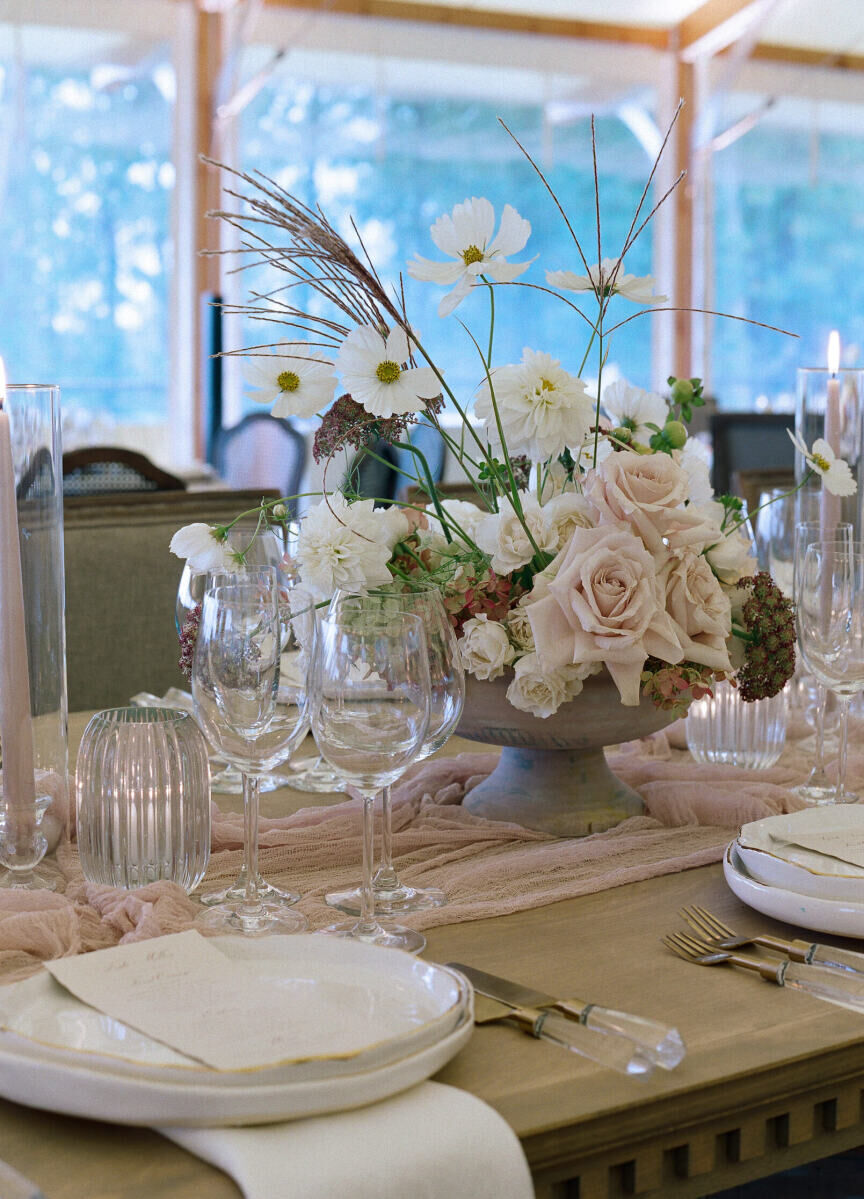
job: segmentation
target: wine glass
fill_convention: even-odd
[[[439,589],[430,583],[407,581],[388,588],[371,590],[361,597],[337,590],[331,600],[329,614],[338,618],[340,611],[359,608],[382,615],[399,612],[414,613],[423,621],[427,641],[431,690],[430,721],[425,739],[416,760],[426,759],[444,745],[459,722],[464,704],[465,692],[464,672],[455,636]],[[386,784],[382,789],[382,832],[380,862],[373,879],[375,911],[383,915],[391,915],[444,905],[448,901],[445,893],[438,888],[413,888],[401,882],[393,865],[391,788]],[[353,915],[360,911],[360,887],[329,893],[326,897],[328,904]]]
[[[233,899],[234,887],[228,890],[227,899],[211,909],[200,923],[208,927],[249,934],[302,931],[306,919],[289,908],[298,897],[292,893],[278,893],[261,879],[258,869],[259,778],[290,756],[309,729],[309,703],[304,679],[315,650],[315,609],[310,603],[281,594],[276,571],[269,567],[239,576],[213,576],[203,597],[201,622],[193,660],[192,691],[196,718],[217,751],[242,771],[244,810],[244,843],[243,894]],[[280,668],[287,655],[292,655],[291,684],[280,697]]]
[[[396,925],[383,926],[376,921],[372,877],[373,851],[373,805],[376,792],[397,780],[418,755],[427,735],[431,699],[427,642],[421,617],[403,612],[384,615],[349,605],[337,619],[322,620],[314,671],[313,733],[320,752],[341,777],[361,793],[363,835],[361,905],[360,918],[322,931],[379,945],[418,951],[426,944],[421,933]]]
[[[832,803],[854,802],[857,797],[850,795],[845,787],[848,740],[848,714],[851,698],[864,689],[864,557],[860,543],[853,545],[835,541],[814,541],[806,549],[800,574],[798,596],[798,620],[799,642],[805,662],[818,681],[837,696],[841,715],[839,741],[837,782]]]
[[[816,749],[813,766],[806,781],[793,788],[793,793],[810,805],[818,805],[836,802],[836,786],[829,780],[825,767],[825,732],[827,693],[824,684],[817,678],[817,696],[814,708]],[[821,523],[818,519],[796,523],[795,530],[793,564],[793,594],[796,604],[800,604],[800,586],[806,552],[810,544],[818,544],[823,540]],[[852,526],[848,522],[835,525],[833,537],[838,545],[852,548]],[[799,638],[799,648],[803,651]]]
[[[290,558],[291,532],[289,526],[273,526],[259,530],[257,520],[239,520],[228,532],[228,543],[232,549],[243,552],[245,561],[232,568],[226,567],[218,573],[243,575],[250,569],[272,566],[278,570],[281,584],[286,591],[293,588],[300,577]],[[202,602],[211,572],[193,570],[188,561],[184,565],[179,583],[175,608],[175,622],[178,634],[182,633],[186,623],[192,613]],[[241,773],[228,762],[211,777],[211,792],[222,794],[242,794]],[[287,779],[268,776],[260,780],[260,791],[272,791],[285,785]]]

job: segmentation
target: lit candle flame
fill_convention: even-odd
[[[827,351],[827,366],[830,374],[835,375],[838,373],[840,364],[840,343],[839,332],[833,329],[829,335]]]

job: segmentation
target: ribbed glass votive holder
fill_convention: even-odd
[[[744,703],[737,689],[726,681],[715,685],[713,697],[707,697],[691,704],[686,721],[686,732],[688,747],[693,758],[699,763],[732,765],[753,770],[768,769],[779,759],[785,743],[787,714],[786,697],[784,691],[770,699]]]
[[[76,772],[77,836],[82,871],[87,881],[132,889],[167,878],[190,892],[204,876],[210,853],[210,803],[209,770],[206,742],[191,715],[177,710],[128,707],[103,711],[91,718],[80,745]]]

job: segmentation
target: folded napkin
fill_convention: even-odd
[[[534,1191],[527,1162],[517,1137],[503,1119],[487,1104],[467,1092],[438,1083],[426,1082],[379,1103],[349,1111],[278,1124],[241,1128],[159,1128],[158,1132],[232,1176],[247,1199],[334,1199],[335,1195],[357,1199],[468,1199],[533,1199]]]

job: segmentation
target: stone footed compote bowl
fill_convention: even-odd
[[[511,675],[485,683],[468,676],[464,712],[456,734],[470,740],[504,747],[499,764],[489,777],[469,792],[462,804],[468,811],[488,819],[512,822],[561,837],[580,837],[611,828],[627,818],[645,812],[640,796],[614,775],[607,765],[602,747],[643,737],[666,727],[676,718],[643,699],[638,707],[625,707],[611,678],[606,672],[588,678],[581,693],[545,720],[515,709],[505,698]]]

